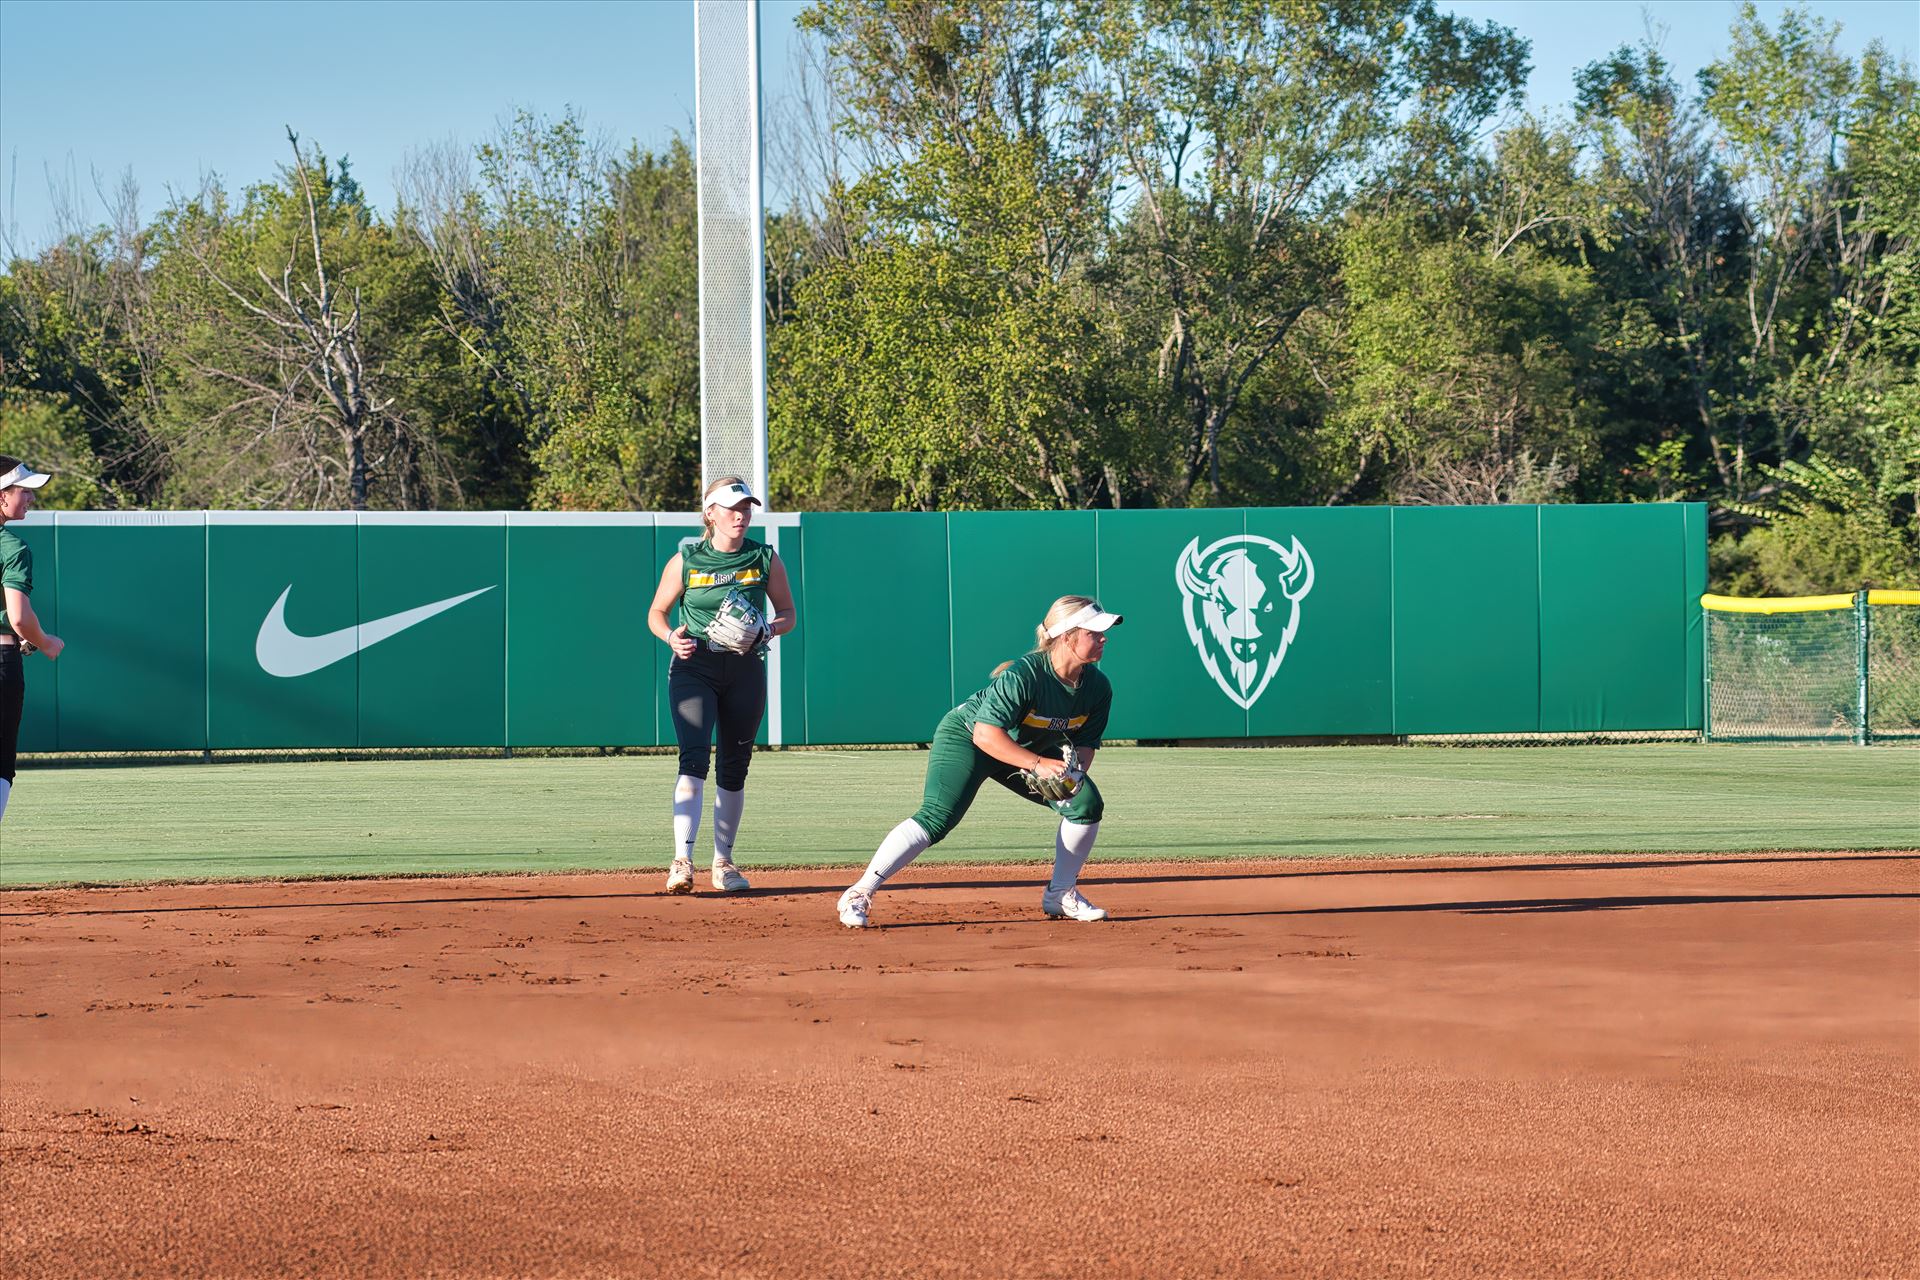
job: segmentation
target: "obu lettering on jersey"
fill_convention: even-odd
[[[1251,710],[1279,669],[1298,629],[1301,601],[1313,587],[1313,562],[1296,536],[1287,547],[1258,535],[1240,535],[1217,540],[1202,550],[1196,536],[1177,560],[1176,579],[1181,590],[1186,630],[1203,664],[1220,689],[1241,708]]]
[[[688,587],[714,587],[736,583],[747,585],[758,583],[762,576],[757,569],[744,569],[713,573],[695,571],[688,573]]]

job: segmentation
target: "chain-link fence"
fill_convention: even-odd
[[[1867,735],[1871,740],[1905,740],[1920,743],[1920,593],[1900,593],[1915,597],[1913,604],[1869,604],[1866,666],[1869,676]],[[1876,597],[1893,593],[1873,592],[1868,595]]]
[[[1708,737],[1718,740],[1834,741],[1862,744],[1877,741],[1920,740],[1920,592],[1864,591],[1849,595],[1744,599],[1709,595],[1703,598],[1707,637]]]

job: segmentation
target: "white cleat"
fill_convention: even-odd
[[[669,894],[689,894],[693,892],[694,870],[692,862],[685,858],[674,858],[666,882],[665,891]]]
[[[724,893],[733,893],[747,891],[750,887],[750,882],[734,865],[731,861],[722,861],[716,860],[713,864],[711,871],[712,884],[715,889]]]
[[[838,901],[837,908],[840,921],[845,927],[859,929],[867,927],[872,900],[872,895],[860,891],[855,886],[847,888]]]
[[[1050,917],[1085,922],[1096,922],[1108,919],[1108,911],[1088,901],[1076,888],[1066,890],[1058,894],[1048,891],[1043,893],[1042,904],[1043,912]]]

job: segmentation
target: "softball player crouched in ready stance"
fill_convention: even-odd
[[[1104,920],[1108,913],[1079,894],[1076,882],[1096,840],[1104,808],[1099,789],[1085,774],[1107,726],[1112,696],[1111,684],[1096,665],[1104,653],[1107,630],[1123,620],[1090,598],[1071,594],[1055,601],[1036,633],[1037,649],[995,671],[992,683],[943,716],[932,739],[922,807],[888,834],[862,877],[839,898],[840,922],[851,928],[867,927],[873,896],[890,877],[955,828],[988,778],[1060,814],[1052,876],[1041,898],[1047,916],[1088,922]]]
[[[714,801],[712,885],[721,892],[740,892],[751,886],[734,865],[733,850],[744,805],[744,787],[754,743],[767,703],[766,646],[771,637],[792,630],[797,621],[785,568],[771,547],[745,537],[757,499],[737,476],[717,478],[705,492],[702,538],[686,540],[665,567],[649,613],[649,629],[673,650],[668,679],[669,702],[680,753],[672,805],[675,847],[665,889],[670,893],[693,892],[693,851],[703,808],[703,793],[713,742],[718,741],[717,787]],[[673,626],[668,616],[677,601],[680,623]],[[765,620],[770,600],[776,613],[771,623]]]

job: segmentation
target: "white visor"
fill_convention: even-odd
[[[34,472],[22,462],[0,478],[0,488],[17,487],[36,489],[44,485],[50,477],[46,474]]]
[[[1059,637],[1076,628],[1102,632],[1123,621],[1123,615],[1103,611],[1097,602],[1083,607],[1072,616],[1048,628],[1046,634],[1050,639]]]
[[[753,496],[749,489],[743,484],[734,484],[714,491],[706,500],[707,507],[717,505],[731,509],[739,506],[743,503],[751,503],[755,505],[763,505],[759,499]]]

